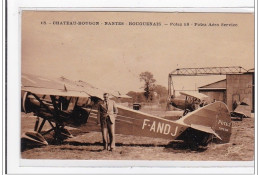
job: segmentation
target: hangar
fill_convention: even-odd
[[[235,103],[244,102],[251,106],[251,111],[254,112],[254,96],[255,98],[254,89],[254,69],[251,69],[246,72],[242,74],[230,74],[226,75],[226,79],[225,79],[205,85],[198,88],[199,92],[207,95],[213,99],[217,100],[218,101],[222,101],[227,104],[229,110],[233,110],[233,104]]]
[[[233,105],[236,101],[236,103],[243,102],[247,104],[251,107],[251,111],[254,112],[254,96],[255,98],[254,89],[255,79],[254,68],[247,70],[242,67],[232,66],[234,67],[215,67],[193,68],[183,68],[177,69],[173,71],[169,74],[168,81],[168,94],[170,98],[175,92],[174,88],[174,84],[172,78],[176,76],[197,76],[220,75],[226,75],[226,79],[215,82],[199,87],[198,91],[207,95],[213,99],[226,103],[230,111],[234,110],[233,109]]]

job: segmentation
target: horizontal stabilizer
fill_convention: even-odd
[[[201,125],[191,124],[191,128],[201,131],[215,135],[218,139],[222,140],[220,136],[215,132],[214,131],[211,127],[209,127]]]
[[[194,129],[200,130],[206,132],[211,132],[219,138],[221,138],[220,140],[224,143],[228,143],[230,139],[232,126],[230,113],[226,105],[222,102],[218,101],[219,102],[212,103],[190,113],[178,120],[177,121],[177,122],[186,124],[190,126],[193,126]]]

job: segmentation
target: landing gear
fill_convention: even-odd
[[[187,132],[184,138],[184,142],[189,145],[190,149],[193,150],[198,150],[200,146],[206,147],[208,144],[209,143],[211,134],[195,130],[191,129],[190,132]]]
[[[64,127],[64,120],[66,119],[66,115],[62,115],[62,111],[58,109],[55,99],[55,97],[51,95],[50,97],[52,101],[48,103],[41,98],[37,95],[29,92],[25,92],[24,97],[22,101],[23,103],[22,105],[24,112],[32,112],[37,116],[33,132],[25,132],[22,136],[23,143],[33,143],[36,145],[48,145],[48,143],[43,136],[53,132],[54,142],[59,144],[63,142],[66,138],[73,137],[71,133],[65,128]],[[44,132],[43,133],[43,128],[47,122],[50,126],[50,129]]]
[[[231,112],[230,115],[231,113],[231,118],[234,119],[241,121],[244,120],[242,119],[247,117],[244,115],[245,114],[235,112]]]

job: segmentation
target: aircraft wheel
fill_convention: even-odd
[[[77,108],[74,113],[73,116],[74,123],[75,125],[79,125],[87,123],[88,118],[88,114],[84,109],[78,108]]]
[[[64,139],[60,133],[55,133],[54,136],[54,143],[55,145],[59,145],[62,144]]]
[[[199,145],[203,146],[207,146],[210,138],[210,134],[205,133],[204,135],[203,133],[203,135],[199,142]]]
[[[195,135],[192,139],[192,143],[190,145],[190,149],[192,150],[196,150],[194,151],[198,150],[199,146],[199,144]]]
[[[189,146],[191,150],[196,150],[200,147],[198,146],[207,146],[209,141],[210,135],[210,134],[202,132],[199,132],[195,130],[190,130],[192,131],[188,133],[185,138],[185,141]]]
[[[23,112],[27,113],[31,112],[30,107],[28,101],[29,101],[28,97],[30,94],[30,93],[26,91],[27,92],[24,92],[22,100],[22,108]]]
[[[27,143],[25,139],[21,139],[21,151],[22,153],[25,149],[26,151],[27,145]]]
[[[197,136],[192,133],[188,133],[190,134],[187,134],[184,141],[187,143],[191,150],[197,150],[199,146],[197,138]]]

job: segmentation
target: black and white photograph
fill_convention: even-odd
[[[137,12],[69,12],[35,11],[23,10],[22,14],[21,78],[21,159],[72,159],[95,160],[152,160],[243,161],[252,161],[254,157],[254,14],[202,13],[159,13]]]
[[[39,5],[22,0],[21,3],[10,3],[9,8],[17,9],[9,11],[9,32],[7,46],[7,72],[6,80],[8,87],[6,98],[5,137],[5,173],[18,174],[34,173],[45,174],[98,174],[115,173],[122,172],[132,174],[144,173],[153,174],[157,173],[168,174],[184,173],[235,174],[251,174],[256,172],[257,156],[257,80],[255,14],[250,6],[233,6],[229,4],[226,8],[215,7],[194,5],[194,7],[187,5],[183,8],[162,6],[154,7],[146,7],[139,4],[131,9],[120,5],[116,7],[91,4],[82,7],[76,3],[70,7],[66,2],[49,4],[43,2]]]

